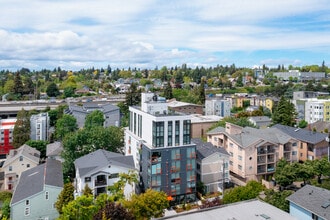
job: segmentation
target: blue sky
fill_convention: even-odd
[[[51,69],[59,66],[63,69],[70,70],[76,70],[93,67],[98,68],[105,67],[109,64],[114,68],[124,68],[133,67],[142,68],[169,67],[185,63],[190,67],[201,66],[229,65],[234,64],[241,67],[266,66],[289,65],[300,66],[325,63],[330,66],[330,5],[328,0],[278,0],[274,1],[256,0],[166,0],[79,0],[31,0],[27,1],[11,0],[1,0],[0,27],[0,69],[16,70],[24,67],[32,70]]]

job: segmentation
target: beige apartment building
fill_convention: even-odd
[[[248,127],[244,128],[227,122],[225,128],[219,127],[212,130],[207,133],[207,141],[218,147],[223,147],[230,155],[229,168],[232,174],[239,176],[243,181],[267,179],[271,178],[275,170],[276,163],[279,159],[284,158],[290,162],[298,161],[298,149],[299,141],[296,139],[275,128],[259,129]]]

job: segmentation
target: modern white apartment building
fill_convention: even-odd
[[[205,100],[205,115],[215,115],[223,117],[230,116],[231,104],[232,103],[228,100],[220,99],[207,99],[209,100]]]
[[[141,106],[129,106],[130,116],[129,126],[125,131],[125,155],[133,155],[135,167],[140,171],[140,189],[142,192],[149,188],[166,192],[170,199],[174,203],[181,203],[195,200],[196,184],[196,145],[192,143],[190,135],[191,131],[191,116],[169,110],[165,98],[159,97],[153,93],[141,93]]]
[[[30,118],[30,125],[31,129],[30,138],[33,140],[41,140],[45,141],[49,140],[49,134],[50,120],[48,114],[49,113],[41,113],[37,115],[32,115]]]

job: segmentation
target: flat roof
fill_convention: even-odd
[[[256,199],[225,205],[218,207],[214,207],[209,209],[205,209],[183,213],[185,214],[174,215],[162,218],[160,219],[183,220],[187,219],[192,220],[202,220],[200,219],[209,220],[217,220],[222,219],[227,220],[265,220],[269,219],[270,220],[274,219],[287,220],[298,220],[294,217],[288,213],[269,204]]]
[[[208,122],[218,122],[218,121],[223,119],[223,117],[215,115],[207,115],[193,114],[191,118],[191,123],[195,123]]]

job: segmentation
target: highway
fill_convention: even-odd
[[[62,105],[70,103],[76,103],[80,102],[85,103],[90,102],[100,104],[110,103],[116,105],[120,102],[124,101],[126,96],[122,95],[117,95],[115,96],[110,96],[106,98],[87,97],[71,98],[64,100],[44,100],[22,101],[14,101],[0,102],[0,118],[16,117],[18,111],[19,111],[23,108],[28,111],[35,109],[36,110],[43,110],[47,108],[48,106],[52,109],[56,108],[60,105]]]

